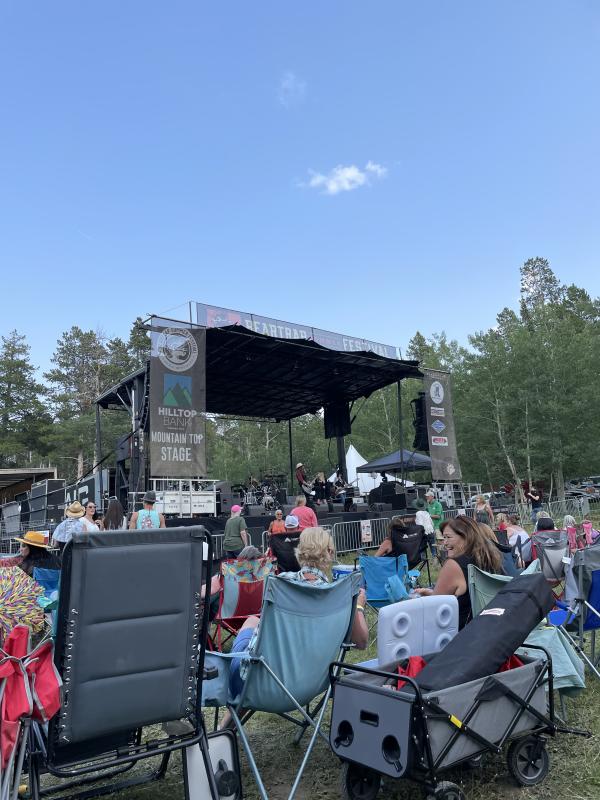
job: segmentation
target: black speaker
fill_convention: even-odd
[[[278,503],[282,505],[286,503],[287,503],[287,492],[286,488],[281,488],[277,490],[276,495],[276,499]]]
[[[426,407],[425,392],[419,392],[418,397],[411,401],[411,405],[413,409],[413,423],[415,434],[413,445],[413,449],[417,451],[429,452],[429,444],[427,428]]]
[[[393,510],[403,510],[407,508],[406,495],[404,491],[400,493],[396,494],[391,498],[391,505]]]
[[[379,512],[379,513],[392,511],[392,507],[391,503],[384,503],[378,502],[373,504],[373,511]]]
[[[325,405],[324,410],[324,420],[325,438],[343,437],[351,434],[351,424],[349,403],[342,401]]]
[[[130,433],[117,437],[115,453],[116,453],[116,462],[122,462],[130,458],[131,452],[131,441],[132,437]]]

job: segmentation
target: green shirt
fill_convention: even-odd
[[[241,537],[241,531],[247,530],[245,520],[240,516],[236,517],[231,517],[227,520],[224,531],[223,547],[225,551],[237,551],[243,549],[245,545]]]
[[[439,532],[441,521],[442,523],[443,509],[441,504],[438,500],[433,500],[432,502],[427,504],[427,508],[426,509],[432,518],[435,530]],[[438,515],[439,517],[437,520],[433,515]]]

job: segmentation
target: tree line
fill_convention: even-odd
[[[405,355],[419,360],[423,367],[449,370],[452,374],[454,412],[459,456],[464,480],[497,488],[507,482],[519,487],[525,480],[544,486],[545,493],[563,494],[566,478],[600,472],[598,450],[600,424],[595,393],[599,364],[600,301],[578,286],[561,284],[545,258],[533,258],[522,265],[519,310],[502,308],[489,330],[472,333],[464,347],[441,332],[427,338],[417,331],[410,341]],[[59,338],[49,369],[39,381],[25,335],[15,330],[2,337],[0,355],[0,467],[56,464],[60,475],[70,481],[82,476],[106,453],[111,453],[118,437],[131,429],[126,412],[103,412],[103,455],[95,451],[95,397],[146,362],[149,351],[148,333],[137,318],[127,340],[73,327]],[[269,471],[289,473],[288,424],[212,417],[207,420],[207,454],[210,477],[240,482]],[[399,448],[398,404],[395,385],[375,392],[355,405],[352,436],[348,438],[367,460]],[[312,473],[334,471],[337,445],[324,439],[322,415],[306,415],[293,421],[294,461],[303,461]],[[421,388],[420,381],[408,380],[402,384],[403,445],[411,449],[414,434],[411,403]],[[115,463],[110,454],[106,464]]]

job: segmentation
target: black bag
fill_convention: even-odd
[[[554,599],[549,584],[542,573],[517,576],[500,590],[482,612],[463,628],[442,651],[431,657],[427,665],[418,676],[417,681],[423,691],[438,690],[495,674],[502,665],[526,640],[529,634],[554,606]]]

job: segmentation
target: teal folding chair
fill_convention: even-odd
[[[217,675],[203,682],[203,706],[228,706],[243,745],[261,797],[269,800],[243,724],[256,711],[278,714],[302,728],[313,727],[312,735],[289,796],[294,797],[318,735],[328,741],[321,729],[326,707],[330,694],[329,667],[332,662],[342,659],[350,645],[350,636],[360,581],[360,573],[353,574],[329,584],[313,586],[309,582],[297,583],[273,576],[267,578],[258,633],[251,650],[240,653],[207,653],[205,667]],[[237,697],[230,696],[229,673],[233,658],[241,658],[247,671],[241,692]],[[322,695],[316,709],[310,710],[310,703]],[[292,716],[291,712],[299,713],[299,718]]]
[[[369,606],[376,610],[395,601],[390,599],[386,586],[390,578],[397,576],[404,586],[408,580],[408,563],[407,556],[403,554],[396,557],[377,557],[361,554],[358,559],[366,590],[366,599]]]

